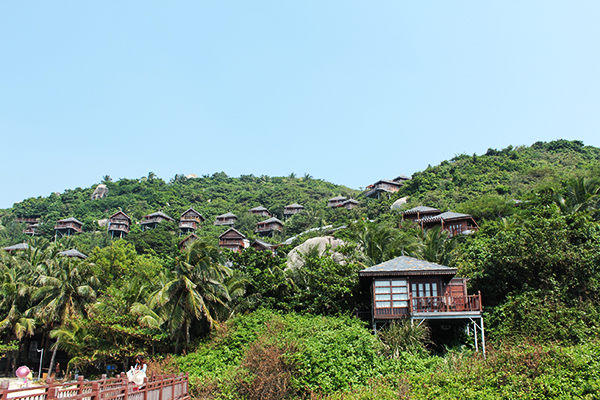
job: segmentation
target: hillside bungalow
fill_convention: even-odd
[[[447,231],[452,236],[459,234],[469,234],[479,230],[478,226],[471,215],[452,212],[448,211],[438,215],[423,217],[414,221],[424,229],[429,229],[437,226],[441,226],[441,229]]]
[[[36,229],[39,225],[38,220],[38,218],[16,217],[15,221],[19,223],[24,223],[28,225],[23,230],[23,234],[28,235],[35,236],[36,232],[37,233]]]
[[[249,242],[247,238],[240,232],[233,228],[229,228],[228,230],[219,236],[219,248],[226,248],[234,251],[241,252],[245,248],[249,247]]]
[[[358,206],[359,202],[353,199],[348,199],[339,205],[338,207],[343,207],[349,210],[350,210]]]
[[[328,201],[328,207],[337,207],[347,200],[348,200],[346,197],[342,196],[338,196],[336,197],[330,198]]]
[[[178,246],[181,251],[186,250],[196,241],[199,239],[197,235],[193,232],[192,232],[179,242],[179,246]]]
[[[283,228],[283,222],[278,219],[274,217],[258,223],[254,232],[265,236],[268,235],[272,235],[276,231],[282,232]]]
[[[118,210],[118,212],[110,216],[108,220],[107,229],[108,233],[112,236],[110,237],[114,239],[115,236],[121,238],[130,232],[131,219],[123,212]]]
[[[222,215],[217,216],[214,225],[228,225],[232,226],[234,225],[236,220],[237,220],[237,216],[230,212],[227,213]]]
[[[84,254],[75,249],[69,249],[71,250],[62,251],[58,253],[60,255],[64,257],[73,258],[77,258],[82,260],[87,258],[88,257]]]
[[[181,214],[179,226],[180,231],[183,235],[194,231],[198,229],[205,220],[205,219],[200,213],[196,211],[191,207]]]
[[[441,211],[435,208],[424,206],[417,206],[415,207],[401,212],[402,218],[404,222],[406,220],[411,221],[415,221],[422,218],[434,216],[441,214]]]
[[[157,227],[160,222],[167,221],[173,222],[174,219],[160,211],[142,217],[142,221],[140,223],[142,226],[142,231],[149,229],[153,229]]]
[[[403,185],[403,181],[401,180],[397,181],[393,180],[380,180],[375,183],[371,185],[367,186],[368,191],[363,195],[367,198],[374,198],[379,199],[382,193],[387,193],[388,199],[392,193],[398,192]]]
[[[268,250],[272,252],[273,253],[275,253],[278,246],[278,245],[271,244],[260,240],[261,239],[255,239],[250,246],[251,247],[255,249],[257,251],[261,251]]]
[[[82,229],[83,223],[72,217],[56,221],[54,228],[56,236],[60,236],[61,237],[66,236],[70,236],[76,233],[81,233]]]
[[[475,333],[475,342],[477,347],[477,329],[480,333],[483,352],[485,356],[484,330],[481,297],[481,293],[467,296],[466,279],[455,277],[456,269],[406,256],[401,256],[360,271],[359,278],[362,292],[367,293],[370,299],[370,312],[362,312],[360,317],[370,321],[375,332],[394,320],[410,319],[419,323],[427,321],[433,330],[438,328],[445,330],[471,322]]]
[[[258,215],[262,216],[271,217],[272,215],[272,213],[266,208],[262,206],[258,206],[249,210],[250,213],[254,215]]]
[[[284,217],[289,217],[302,211],[304,208],[302,205],[295,203],[294,204],[288,205],[284,207]]]

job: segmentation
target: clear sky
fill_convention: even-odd
[[[487,1],[183,1],[175,1],[1,1],[0,11],[0,208],[10,207],[14,202],[71,188],[92,186],[108,174],[113,178],[139,178],[151,171],[167,181],[176,174],[210,174],[223,171],[230,175],[309,175],[358,189],[381,179],[410,174],[460,154],[483,154],[488,149],[559,139],[577,139],[600,148],[600,1]]]

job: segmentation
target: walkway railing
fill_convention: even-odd
[[[55,384],[51,378],[46,385],[34,386],[25,388],[9,389],[8,380],[0,383],[0,400],[12,399],[19,400],[53,400],[57,399],[74,400],[190,400],[188,374],[170,375],[155,375],[145,378],[144,384],[139,388],[128,381],[126,376],[123,372],[119,377],[107,379],[104,374],[101,380],[85,381],[81,375],[76,382]]]

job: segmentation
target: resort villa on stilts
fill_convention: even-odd
[[[481,294],[467,295],[466,279],[455,277],[457,269],[405,256],[401,256],[360,271],[359,275],[361,291],[370,299],[370,311],[358,311],[358,317],[371,323],[375,333],[393,321],[409,320],[416,325],[427,321],[433,331],[450,333],[466,328],[469,335],[474,335],[476,351],[481,349],[485,357],[484,324],[482,310]]]

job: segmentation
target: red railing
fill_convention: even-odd
[[[3,381],[0,385],[0,399],[33,400],[52,400],[56,399],[79,400],[190,400],[188,374],[170,375],[154,375],[144,380],[144,384],[139,388],[129,381],[123,372],[119,377],[108,379],[104,374],[102,379],[93,381],[86,381],[80,376],[77,381],[67,383],[55,384],[51,378],[46,385],[34,386],[26,388],[8,389],[9,381]]]
[[[374,311],[376,319],[399,318],[405,318],[415,313],[419,313],[472,312],[482,312],[481,294],[480,291],[477,295],[457,296],[441,296],[419,297],[412,297],[410,294],[407,303],[408,307],[397,307],[375,308]]]
[[[411,308],[413,313],[434,312],[466,312],[481,311],[481,295],[480,293],[476,295],[460,296],[441,296],[419,297],[411,297],[410,300]]]

